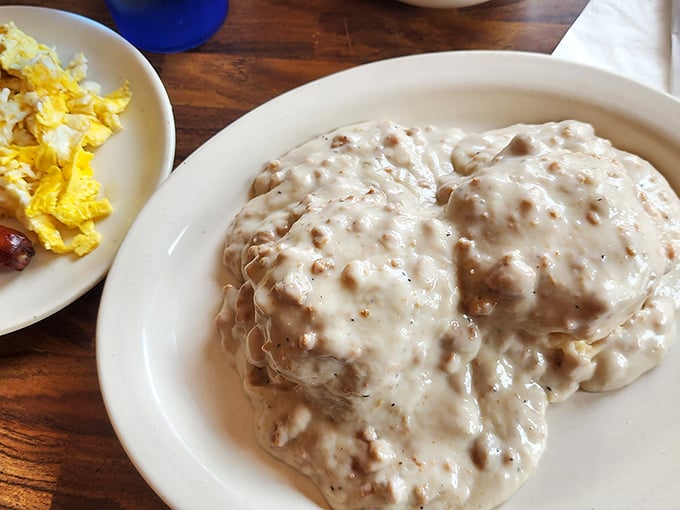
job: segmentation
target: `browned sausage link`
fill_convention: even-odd
[[[17,230],[4,226],[0,225],[0,271],[11,271],[9,270],[21,271],[28,265],[31,259],[35,254],[35,250],[31,241],[25,234]]]

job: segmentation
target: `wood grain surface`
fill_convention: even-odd
[[[168,55],[145,53],[165,84],[174,108],[177,132],[176,165],[182,161],[215,133],[254,107],[298,85],[350,67],[391,57],[442,50],[487,49],[551,52],[588,0],[494,0],[478,6],[461,9],[434,10],[412,7],[393,0],[232,0],[226,22],[212,40],[192,51]],[[103,282],[62,311],[28,328],[0,337],[0,509],[32,510],[125,509],[161,509],[167,507],[142,478],[127,457],[112,428],[103,404],[97,378],[95,351],[96,320]],[[115,28],[102,0],[15,1],[11,4],[44,6],[78,13]]]

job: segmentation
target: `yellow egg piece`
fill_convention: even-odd
[[[44,247],[57,253],[87,254],[99,245],[101,238],[95,223],[113,212],[111,202],[102,195],[101,185],[96,179],[92,165],[93,149],[103,144],[122,127],[120,116],[130,103],[132,96],[128,83],[106,95],[100,95],[100,85],[91,81],[86,82],[87,60],[83,54],[76,55],[67,67],[63,67],[55,51],[20,30],[12,21],[0,26],[0,216],[12,216],[36,234]]]

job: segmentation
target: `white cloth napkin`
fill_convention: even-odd
[[[584,10],[567,32],[553,53],[555,57],[591,65],[615,72],[666,92],[670,92],[671,32],[671,0],[590,0]]]

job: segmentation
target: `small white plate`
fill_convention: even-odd
[[[25,327],[65,307],[99,282],[106,273],[126,233],[142,206],[160,183],[168,176],[173,166],[175,146],[175,128],[171,105],[163,84],[151,65],[140,52],[112,30],[90,19],[67,12],[38,7],[0,6],[0,25],[12,21],[23,31],[40,42],[55,48],[64,66],[80,51],[88,58],[88,79],[101,83],[103,93],[110,93],[129,79],[133,100],[120,118],[124,128],[96,150],[92,163],[96,178],[103,184],[104,192],[113,204],[114,211],[110,217],[98,222],[97,227],[103,236],[101,246],[84,257],[57,255],[40,248],[28,267],[22,272],[0,272],[0,335]],[[17,224],[2,218],[0,223],[16,227]]]
[[[680,190],[680,130],[680,103],[669,96],[607,73],[542,55],[499,52],[454,52],[405,57],[358,67],[303,86],[266,103],[224,129],[180,165],[139,214],[112,267],[103,292],[97,334],[98,369],[105,403],[118,436],[135,465],[158,494],[174,508],[198,510],[215,508],[300,510],[327,507],[318,492],[307,479],[265,454],[254,441],[252,412],[238,377],[222,356],[213,321],[221,303],[221,284],[227,277],[220,261],[224,236],[232,217],[245,202],[249,185],[263,163],[314,136],[341,125],[382,117],[409,125],[437,124],[459,126],[470,130],[487,129],[519,122],[538,122],[574,118],[593,123],[600,134],[652,161]],[[663,364],[625,389],[605,395],[581,394],[549,410],[550,442],[538,470],[503,509],[542,510],[605,509],[668,510],[680,508],[680,406],[675,404],[680,380],[680,344]]]

